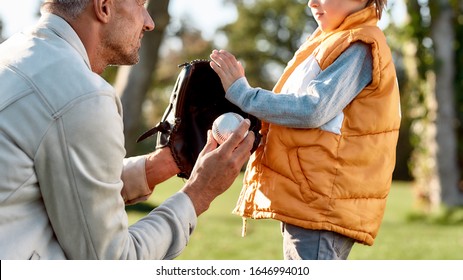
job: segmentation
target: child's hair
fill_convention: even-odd
[[[379,19],[381,19],[382,13],[382,12],[387,4],[387,0],[368,0],[368,2],[366,6],[369,6],[375,4],[376,8],[377,15]]]

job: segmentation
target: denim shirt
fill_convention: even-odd
[[[136,223],[129,225],[121,190],[132,183],[122,178],[127,166],[132,166],[132,178],[138,174],[144,174],[144,157],[133,158],[124,164],[125,154],[121,103],[113,87],[92,71],[84,46],[71,26],[62,18],[52,14],[44,14],[38,24],[32,29],[15,35],[0,45],[0,255],[0,259],[173,259],[184,249],[197,222],[194,206],[188,196],[180,191]]]
[[[314,57],[310,56],[300,65],[293,72],[283,87],[281,94],[275,94],[270,91],[259,88],[252,88],[244,77],[234,82],[226,94],[226,98],[246,112],[253,115],[266,122],[296,128],[320,128],[337,134],[341,134],[340,130],[343,119],[343,109],[372,81],[372,58],[369,46],[361,42],[353,43],[342,55],[322,72]]]

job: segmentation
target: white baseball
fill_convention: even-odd
[[[226,141],[237,128],[241,122],[244,118],[240,115],[236,113],[230,112],[229,113],[225,113],[221,115],[213,122],[212,129],[212,133],[214,138],[219,145]]]

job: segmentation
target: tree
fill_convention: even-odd
[[[434,54],[435,87],[434,89],[437,103],[436,128],[437,126],[436,139],[438,148],[437,155],[437,160],[439,179],[442,189],[442,200],[446,205],[451,207],[463,205],[463,194],[458,188],[458,183],[460,179],[457,157],[457,128],[456,110],[455,72],[456,68],[455,61],[456,54],[455,47],[455,27],[454,22],[455,14],[452,6],[449,0],[435,0],[429,2],[432,20],[431,33],[431,37],[434,43]]]
[[[440,208],[441,202],[450,207],[463,205],[463,194],[458,188],[460,177],[457,156],[457,134],[456,99],[456,70],[455,57],[461,47],[461,35],[456,42],[455,31],[460,24],[455,19],[455,9],[461,17],[461,6],[458,10],[458,1],[440,0],[430,1],[406,0],[410,23],[406,25],[406,35],[409,39],[405,45],[405,53],[408,63],[407,73],[409,81],[408,88],[412,96],[410,100],[413,102],[414,109],[409,112],[414,120],[412,125],[414,150],[412,160],[412,172],[414,176],[418,197],[428,212],[433,212]]]
[[[455,58],[456,72],[455,82],[456,81],[455,87],[456,91],[456,109],[458,121],[458,125],[457,129],[458,133],[458,149],[457,153],[460,170],[460,175],[463,174],[463,94],[461,94],[463,91],[463,1],[453,0],[460,4],[454,4],[456,13],[456,15],[454,18],[454,24],[456,28],[455,32],[457,40],[456,42],[456,54]],[[463,191],[463,182],[461,179],[460,182],[459,189]]]
[[[152,78],[155,73],[155,68],[158,62],[159,54],[159,50],[164,37],[165,30],[169,22],[170,18],[168,11],[169,0],[159,0],[155,1],[150,1],[147,8],[150,14],[155,21],[156,26],[153,31],[145,33],[140,51],[140,62],[134,66],[128,67],[120,67],[117,74],[115,86],[116,90],[121,96],[123,108],[124,134],[125,134],[127,155],[134,155],[137,149],[136,140],[143,130],[142,121],[142,106],[152,82]]]

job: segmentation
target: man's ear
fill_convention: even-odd
[[[108,22],[111,15],[112,10],[113,6],[113,0],[93,0],[93,6],[96,18],[102,22],[106,23]]]

